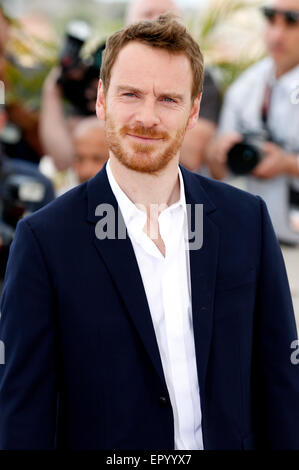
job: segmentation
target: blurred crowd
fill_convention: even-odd
[[[268,55],[247,69],[228,89],[223,97],[219,80],[213,69],[205,67],[204,88],[197,126],[186,133],[181,154],[181,164],[190,170],[239,186],[246,190],[263,197],[267,204],[280,243],[295,245],[299,243],[299,22],[299,0],[274,0],[259,9],[265,20],[264,40]],[[94,115],[101,56],[106,44],[101,43],[88,58],[82,58],[81,50],[90,36],[90,28],[85,22],[77,20],[68,25],[64,43],[61,47],[58,64],[51,70],[43,84],[40,109],[30,109],[20,101],[0,104],[0,254],[1,276],[4,272],[9,247],[18,220],[26,214],[36,210],[75,186],[90,179],[101,169],[108,157],[108,149],[105,139],[105,126]],[[125,20],[127,24],[141,20],[151,19],[166,11],[172,11],[182,19],[182,12],[173,0],[135,0],[130,2]],[[7,52],[12,18],[8,17],[0,1],[0,79],[5,88],[9,86],[5,74],[7,61],[15,60]]]

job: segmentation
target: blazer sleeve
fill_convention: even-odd
[[[30,225],[26,218],[18,223],[14,240],[11,246],[1,301],[0,339],[4,345],[5,355],[4,364],[0,364],[0,449],[50,449],[54,447],[57,395],[56,389],[55,354],[55,332],[54,319],[55,305],[54,296],[41,247]]]
[[[287,275],[283,258],[279,244],[274,232],[265,202],[259,197],[261,206],[262,230],[261,259],[257,297],[256,301],[255,334],[254,344],[256,348],[256,355],[254,363],[255,376],[255,398],[258,405],[256,409],[256,417],[257,427],[260,434],[259,438],[263,448],[276,449],[299,449],[299,434],[298,430],[299,416],[299,365],[292,363],[291,356],[293,351],[290,344],[298,338],[292,302]]]

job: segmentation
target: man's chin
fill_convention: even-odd
[[[169,158],[164,157],[145,154],[141,152],[137,152],[131,156],[127,155],[125,156],[115,155],[121,163],[129,169],[137,172],[142,173],[153,174],[158,172],[165,168],[169,162]]]

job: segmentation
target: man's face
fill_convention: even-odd
[[[105,133],[103,128],[94,127],[87,130],[82,135],[74,136],[75,156],[73,164],[73,168],[77,176],[80,183],[87,181],[95,175],[101,169],[108,157],[108,148],[105,139]]]
[[[290,25],[282,14],[276,13],[271,20],[267,20],[267,23],[265,35],[266,45],[270,55],[273,59],[280,75],[285,73],[294,67],[299,64],[299,22]],[[281,10],[285,11],[289,10],[299,12],[299,0],[277,0],[270,3],[268,7],[281,11]]]
[[[179,159],[179,151],[187,128],[191,128],[196,122],[199,109],[200,97],[196,99],[193,106],[191,100],[192,76],[191,66],[187,57],[183,54],[173,55],[164,50],[152,48],[137,42],[131,42],[121,50],[112,68],[109,88],[105,97],[101,82],[99,89],[97,108],[98,118],[106,120],[106,137],[110,152],[125,166],[136,171],[148,173],[154,173],[164,168],[174,158]]]

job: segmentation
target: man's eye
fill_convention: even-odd
[[[135,97],[136,96],[135,93],[133,93],[127,92],[129,93],[124,93],[123,96],[130,97]]]
[[[174,99],[173,99],[169,97],[163,97],[163,101],[169,102],[170,103],[174,103],[175,102]]]

